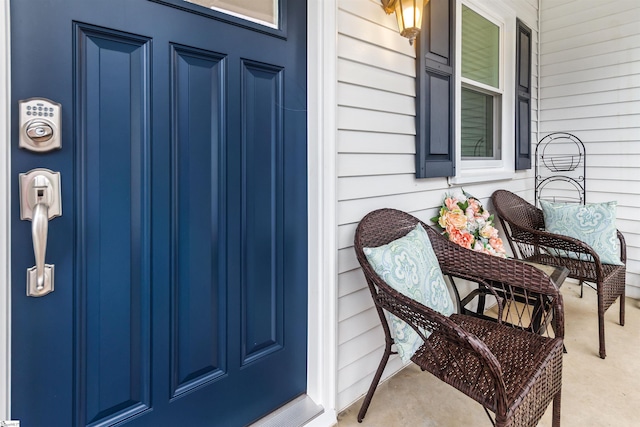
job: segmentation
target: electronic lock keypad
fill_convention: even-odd
[[[31,98],[19,101],[19,147],[28,150],[36,152],[45,152],[61,148],[61,117],[62,109],[61,104],[57,103],[45,98]]]

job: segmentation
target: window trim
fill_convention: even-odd
[[[477,0],[456,0],[456,18],[455,57],[456,63],[461,64],[462,38],[462,8],[463,4],[498,26],[500,30],[500,46],[499,83],[501,91],[501,115],[499,124],[500,130],[501,155],[499,160],[476,160],[462,159],[461,151],[461,89],[466,79],[462,78],[461,66],[455,68],[455,111],[454,115],[455,137],[455,153],[456,175],[448,178],[449,183],[454,185],[472,182],[478,182],[512,178],[515,168],[515,138],[513,130],[515,126],[515,89],[516,46],[515,37],[517,33],[515,11],[500,2],[481,2]]]

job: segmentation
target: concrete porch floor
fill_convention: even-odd
[[[607,357],[604,361],[598,357],[598,344],[596,294],[594,290],[585,286],[584,297],[580,298],[580,289],[576,282],[566,281],[562,288],[565,306],[565,343],[568,353],[564,355],[561,418],[563,427],[608,426],[623,427],[640,425],[640,301],[627,298],[625,326],[619,326],[619,301],[605,312],[605,333]],[[374,426],[379,427],[431,427],[492,426],[481,405],[427,373],[423,373],[416,365],[410,364],[400,372],[379,386],[362,424],[358,423],[356,417],[362,403],[361,399],[341,413],[338,418],[338,427]],[[538,426],[551,427],[551,404]]]

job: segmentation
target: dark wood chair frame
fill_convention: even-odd
[[[597,294],[597,306],[599,333],[599,355],[602,359],[606,358],[604,313],[620,297],[619,318],[620,325],[624,326],[625,318],[625,294],[626,266],[605,264],[601,263],[599,256],[589,245],[577,239],[552,233],[545,230],[543,211],[515,194],[506,190],[496,190],[491,197],[493,208],[501,223],[514,256],[520,259],[538,263],[568,268],[568,277],[578,280],[582,289],[584,283],[593,283]],[[620,258],[625,265],[627,259],[626,244],[623,234],[618,230],[617,234],[620,250]],[[581,260],[567,256],[568,253],[580,254]]]
[[[371,212],[363,218],[356,230],[354,245],[357,257],[365,277],[385,334],[385,347],[383,355],[358,415],[359,423],[364,418],[388,360],[393,353],[393,339],[384,311],[389,312],[406,322],[416,331],[424,342],[411,359],[414,363],[478,402],[488,411],[494,412],[496,426],[536,426],[549,405],[553,401],[553,426],[558,427],[560,423],[562,365],[562,345],[564,334],[563,299],[553,281],[544,273],[528,264],[467,250],[450,242],[434,229],[407,213],[392,209],[382,209]],[[496,299],[497,317],[489,320],[468,314],[453,314],[447,317],[396,291],[377,275],[364,255],[363,248],[380,246],[402,237],[415,228],[419,222],[425,228],[444,275],[476,282]],[[530,312],[528,317],[553,316],[555,337],[543,336],[534,329],[533,322],[516,321],[502,322],[516,297],[544,298],[547,313]]]

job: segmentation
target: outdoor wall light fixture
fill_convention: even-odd
[[[398,24],[399,31],[402,36],[408,38],[411,45],[419,33],[421,26],[424,5],[430,0],[381,0],[382,6],[385,12],[388,14],[395,12]]]

